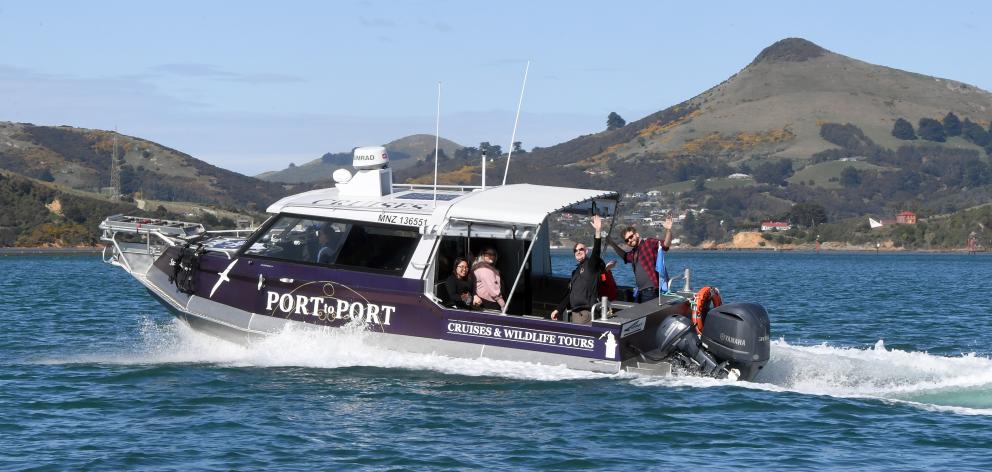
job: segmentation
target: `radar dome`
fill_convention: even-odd
[[[356,147],[353,156],[353,167],[360,170],[384,168],[388,167],[389,160],[386,148],[382,146]]]

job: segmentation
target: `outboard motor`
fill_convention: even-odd
[[[761,305],[753,303],[732,303],[713,308],[706,314],[700,339],[702,348],[720,361],[729,363],[729,367],[740,371],[739,379],[752,380],[770,358],[770,323],[767,312]]]
[[[656,339],[658,347],[656,352],[660,353],[662,359],[667,359],[673,363],[687,370],[697,371],[702,374],[725,379],[729,373],[726,369],[726,364],[720,365],[714,357],[700,348],[700,340],[689,318],[681,315],[672,315],[663,320],[656,333]]]

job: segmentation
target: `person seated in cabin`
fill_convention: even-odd
[[[601,257],[601,242],[602,220],[598,215],[593,215],[591,224],[595,231],[593,248],[590,254],[587,246],[581,243],[576,243],[573,249],[574,256],[577,264],[572,273],[567,292],[557,307],[551,314],[551,319],[556,320],[567,310],[571,311],[571,322],[583,324],[591,323],[591,307],[597,303],[599,295],[600,276],[606,269],[606,265]]]
[[[471,310],[479,307],[482,302],[481,298],[476,294],[476,282],[474,276],[469,270],[469,264],[467,260],[461,256],[455,259],[452,273],[447,279],[445,283],[449,303],[456,308]]]
[[[491,247],[486,246],[482,251],[479,258],[474,265],[472,269],[473,274],[476,281],[475,293],[481,300],[480,306],[485,309],[502,310],[505,305],[505,301],[501,293],[501,276],[495,265],[498,256],[496,251]]]
[[[339,233],[338,234],[330,224],[319,227],[318,232],[318,247],[317,254],[314,261],[321,264],[327,264],[333,261],[337,253]]]

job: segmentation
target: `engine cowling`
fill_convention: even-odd
[[[701,347],[720,362],[729,361],[729,367],[739,370],[741,380],[752,380],[770,358],[770,323],[767,312],[761,305],[753,303],[732,303],[713,308],[705,315],[703,331],[700,337]]]

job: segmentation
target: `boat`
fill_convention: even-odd
[[[697,304],[689,270],[679,277],[684,286],[645,303],[634,303],[631,287],[621,287],[614,301],[604,298],[592,307],[592,322],[581,324],[548,317],[566,291],[569,279],[552,274],[549,226],[555,216],[565,213],[613,217],[620,197],[618,192],[526,184],[487,186],[394,185],[385,147],[365,147],[354,150],[354,173],[342,168],[332,174],[336,185],[285,197],[268,207],[269,219],[252,232],[212,232],[195,223],[118,215],[107,217],[101,224],[105,261],[126,271],[158,301],[194,329],[238,343],[249,343],[291,327],[326,330],[359,325],[369,332],[368,342],[390,350],[458,357],[532,362],[605,373],[631,372],[650,375],[694,374],[751,381],[769,359],[770,326],[766,310],[756,303]],[[456,308],[446,299],[444,285],[455,258],[476,256],[483,247],[496,249],[506,304],[499,310]]]

